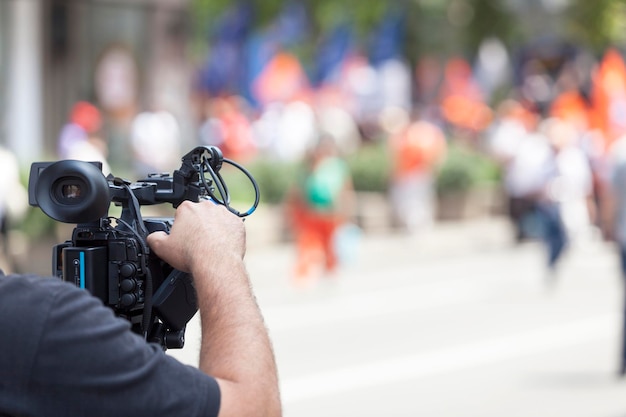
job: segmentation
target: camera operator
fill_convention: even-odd
[[[268,334],[253,294],[243,260],[245,252],[245,229],[242,221],[222,207],[209,202],[196,203],[185,201],[178,207],[170,234],[156,232],[148,236],[148,244],[157,255],[174,267],[192,274],[197,293],[202,326],[202,338],[199,369],[182,364],[164,353],[158,345],[147,343],[131,330],[127,320],[115,317],[112,311],[86,292],[61,280],[17,275],[0,277],[0,416],[133,416],[281,416],[276,366]]]

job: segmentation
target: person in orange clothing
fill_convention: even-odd
[[[590,118],[591,127],[602,132],[605,141],[604,150],[608,150],[614,140],[626,133],[626,119],[624,115],[626,111],[626,64],[620,52],[614,48],[609,48],[603,56],[598,68],[593,75],[590,97],[591,101]]]
[[[443,84],[441,92],[440,105],[445,120],[452,126],[463,131],[474,134],[482,131],[488,127],[492,120],[493,116],[492,111],[485,102],[484,95],[474,78],[471,67],[467,61],[461,58],[452,58],[445,64]]]
[[[550,116],[559,118],[571,122],[580,131],[586,131],[589,127],[589,107],[585,100],[579,92],[574,90],[570,90],[559,94],[551,104],[549,112]]]
[[[421,229],[429,227],[435,222],[435,172],[437,167],[443,160],[447,152],[447,142],[443,131],[435,124],[425,120],[417,120],[390,137],[389,142],[393,167],[391,182],[389,191],[391,206],[396,224],[409,233],[414,233]]]
[[[288,216],[295,240],[297,254],[294,275],[296,285],[308,285],[322,275],[329,275],[336,271],[339,261],[335,245],[335,239],[338,229],[349,221],[354,205],[354,192],[350,173],[347,163],[340,157],[334,138],[323,134],[315,146],[307,156],[303,169],[287,196],[286,204]]]

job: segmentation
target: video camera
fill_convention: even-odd
[[[185,326],[197,311],[197,300],[191,277],[186,273],[174,269],[151,252],[146,242],[147,234],[157,231],[169,232],[174,218],[143,218],[139,206],[169,203],[175,208],[186,200],[195,201],[210,200],[225,207],[239,217],[245,217],[255,210],[259,202],[259,189],[252,175],[240,165],[223,157],[221,150],[213,146],[200,146],[183,156],[181,167],[171,175],[167,173],[151,174],[146,178],[133,183],[117,177],[102,175],[102,163],[71,160],[52,162],[36,162],[31,165],[28,190],[30,205],[39,207],[49,217],[64,223],[76,223],[71,239],[53,248],[52,274],[87,290],[114,310],[115,314],[130,321],[133,331],[143,336],[147,341],[160,344],[163,349],[183,347]],[[233,165],[247,176],[254,188],[255,200],[248,211],[241,213],[231,207],[228,189],[220,173],[223,163]],[[111,202],[122,208],[118,219],[108,215]]]

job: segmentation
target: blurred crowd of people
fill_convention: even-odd
[[[321,142],[332,142],[338,158],[345,157],[375,141],[387,145],[391,167],[388,200],[395,223],[411,233],[433,224],[436,219],[435,178],[451,144],[464,146],[487,155],[499,163],[510,216],[516,231],[515,239],[540,238],[546,242],[549,271],[554,272],[567,245],[602,231],[605,237],[613,237],[611,198],[610,174],[615,144],[626,131],[626,72],[621,54],[614,48],[594,62],[587,54],[561,53],[558,66],[545,57],[529,55],[518,67],[516,79],[513,65],[493,65],[508,53],[494,40],[486,42],[474,64],[458,56],[442,60],[424,55],[413,68],[404,58],[392,55],[374,62],[366,54],[348,48],[314,80],[294,53],[279,48],[267,58],[250,82],[248,96],[235,93],[229,86],[201,80],[213,67],[202,68],[196,81],[193,99],[197,144],[219,146],[226,157],[245,163],[259,157],[309,166]],[[140,177],[153,172],[170,172],[179,166],[183,130],[174,114],[164,109],[146,109],[137,113],[129,124],[124,155],[116,155],[105,135],[106,113],[98,109],[97,104],[79,100],[68,112],[68,120],[58,137],[58,157],[102,161],[104,173],[110,172],[110,162],[117,158],[128,159],[130,152],[135,176]],[[497,97],[498,88],[506,92]]]
[[[515,227],[517,241],[527,238],[539,238],[545,243],[546,251],[548,284],[555,284],[560,259],[569,246],[591,239],[603,239],[616,242],[621,263],[621,276],[626,279],[626,195],[624,163],[624,150],[626,139],[626,68],[623,57],[617,49],[610,49],[592,68],[591,72],[581,74],[574,62],[567,62],[556,75],[553,84],[544,81],[543,101],[532,102],[522,95],[505,100],[499,104],[486,136],[487,149],[501,164],[510,217]],[[626,376],[626,327],[624,327],[619,375]],[[548,75],[534,67],[529,78]],[[626,291],[625,293],[624,325],[626,326]]]
[[[546,284],[553,285],[557,282],[560,262],[569,247],[596,239],[616,241],[626,278],[626,167],[626,66],[620,50],[610,49],[596,59],[583,52],[564,49],[551,56],[531,51],[519,63],[508,79],[511,85],[503,95],[501,89],[508,77],[501,74],[505,67],[492,65],[503,52],[497,44],[485,44],[485,53],[492,58],[472,64],[459,56],[443,61],[424,56],[413,69],[403,59],[391,58],[375,64],[359,54],[350,54],[322,83],[312,84],[296,57],[283,51],[272,58],[252,85],[256,102],[253,106],[240,96],[210,96],[200,138],[202,142],[221,146],[234,157],[247,158],[260,154],[283,160],[303,160],[309,174],[315,171],[321,137],[333,140],[338,155],[347,155],[372,141],[382,141],[388,146],[391,163],[388,203],[403,229],[414,232],[429,225],[436,219],[435,179],[450,145],[469,147],[495,160],[500,166],[502,183],[515,240],[540,239],[546,248]],[[321,263],[328,272],[335,268],[336,260],[328,248],[333,229],[325,222],[332,217],[336,229],[337,217],[316,214],[311,216],[295,209],[291,218],[300,254],[296,269],[300,275],[310,268],[311,248],[316,245],[325,258]],[[328,189],[339,189],[345,170],[336,168],[336,181],[327,182]],[[307,180],[297,180],[301,194],[307,192]],[[620,373],[626,373],[626,341]]]
[[[625,104],[626,69],[621,55],[615,50],[609,50],[590,75],[591,83],[587,86],[582,84],[573,64],[565,65],[554,82],[552,98],[541,106],[516,97],[500,102],[485,136],[488,152],[500,162],[502,169],[502,181],[508,200],[509,214],[515,227],[517,241],[530,237],[541,238],[545,241],[548,252],[548,266],[553,272],[566,246],[602,233],[607,239],[613,235],[615,217],[611,205],[616,190],[612,187],[611,178],[615,167],[614,158],[616,145],[624,134],[624,113],[620,110]]]

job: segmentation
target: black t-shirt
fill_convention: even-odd
[[[158,345],[149,344],[132,332],[128,321],[116,317],[111,310],[85,291],[55,278],[43,278],[32,276],[0,276],[0,416],[97,417],[217,416],[220,404],[220,391],[215,379],[166,355]]]

